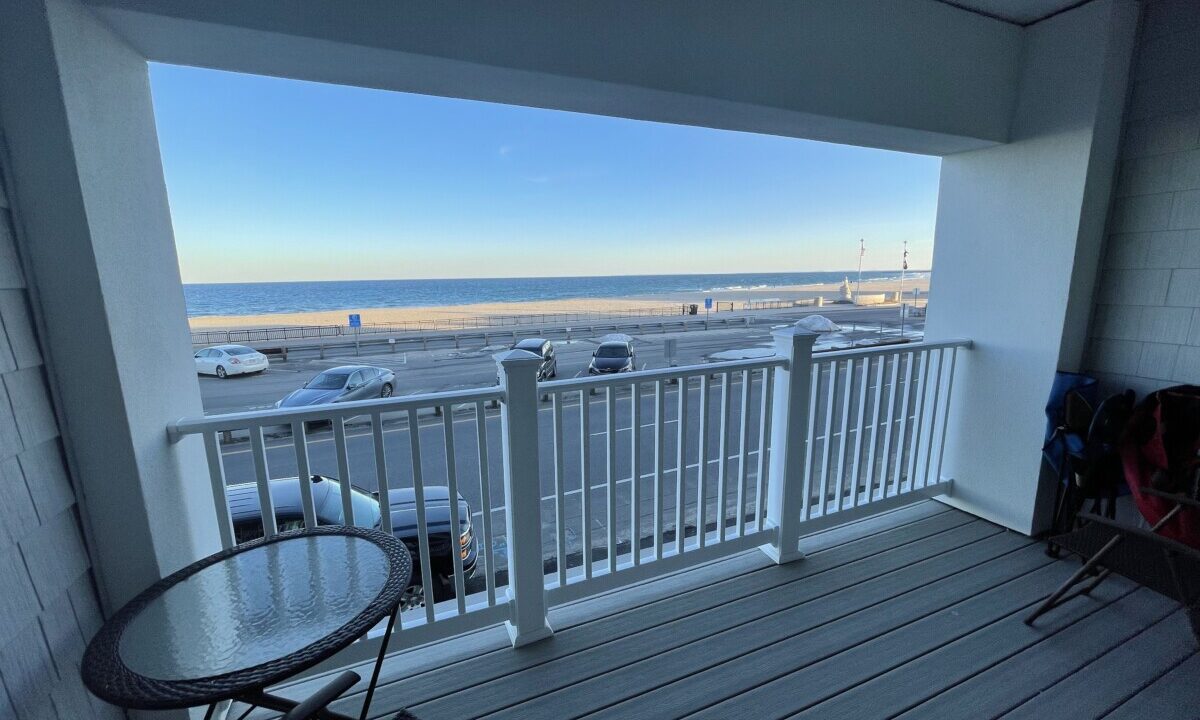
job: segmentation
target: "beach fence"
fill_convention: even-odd
[[[689,304],[635,308],[608,311],[469,316],[380,323],[363,323],[359,329],[341,325],[317,325],[217,330],[196,330],[191,333],[193,345],[210,345],[224,343],[248,343],[317,338],[350,337],[369,335],[435,331],[447,332],[493,328],[537,325],[584,324],[633,317],[671,317],[688,314]]]

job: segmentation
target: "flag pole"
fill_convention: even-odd
[[[907,269],[907,258],[908,254],[907,245],[907,241],[904,241],[903,247],[902,264],[899,287],[901,330],[901,338],[904,338],[905,324],[905,319],[904,286],[905,272]]]
[[[856,305],[861,295],[861,279],[863,258],[865,254],[865,240],[860,237],[860,252],[858,264],[858,274],[854,301]]]

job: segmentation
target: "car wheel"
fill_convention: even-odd
[[[415,583],[408,586],[402,594],[400,601],[400,611],[406,611],[424,607],[425,601],[424,589],[422,585]]]
[[[393,388],[390,383],[386,383],[382,386],[380,398],[387,398],[391,396],[393,392]]]
[[[227,376],[227,372],[223,366],[217,366],[215,373],[218,378],[225,379]]]

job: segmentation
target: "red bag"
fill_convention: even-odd
[[[1136,408],[1120,444],[1120,451],[1125,479],[1140,512],[1151,525],[1156,524],[1176,503],[1141,492],[1143,486],[1170,493],[1181,493],[1196,499],[1200,490],[1200,387],[1185,385],[1163,389],[1147,396]],[[1174,519],[1159,530],[1159,534],[1200,549],[1200,512],[1185,507]]]

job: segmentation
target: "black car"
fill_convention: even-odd
[[[538,355],[543,359],[538,371],[538,380],[554,379],[557,374],[557,367],[553,343],[542,338],[526,338],[513,345],[512,350],[524,350]]]
[[[462,496],[458,496],[459,528],[451,532],[448,487],[430,485],[423,490],[435,602],[454,597],[452,552],[459,552],[465,577],[470,578],[476,570],[478,555],[471,520],[471,508]],[[411,488],[400,488],[389,491],[393,535],[404,543],[409,550],[413,561],[413,581],[403,600],[406,609],[423,604],[424,592],[422,586],[415,495]],[[226,494],[237,543],[242,543],[262,536],[263,532],[257,486],[253,483],[228,485]],[[271,479],[270,484],[278,529],[282,531],[302,528],[304,524],[298,478]],[[341,481],[319,475],[312,475],[311,483],[314,506],[318,524],[327,525],[343,524]],[[355,526],[381,528],[379,505],[373,495],[356,487],[350,487]]]
[[[635,357],[632,342],[624,340],[607,340],[600,343],[594,352],[588,370],[590,375],[630,372],[635,369]]]

